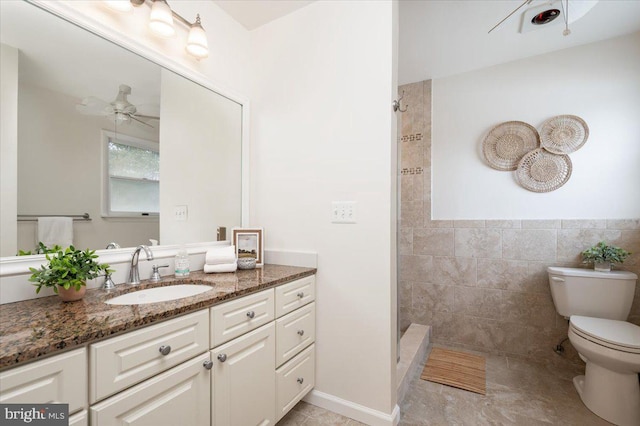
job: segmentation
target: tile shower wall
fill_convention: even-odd
[[[640,275],[640,219],[620,220],[431,220],[431,80],[400,86],[399,93],[404,92],[403,106],[408,105],[407,111],[401,114],[400,136],[400,174],[399,279],[400,319],[403,331],[411,322],[433,326],[432,341],[493,353],[532,358],[552,358],[557,356],[551,349],[567,334],[568,322],[556,313],[551,297],[546,271],[548,265],[580,267],[580,252],[601,240],[623,247],[634,253],[624,264],[624,268]],[[630,321],[640,325],[640,284],[636,290]],[[575,352],[567,342],[567,356],[576,359]]]

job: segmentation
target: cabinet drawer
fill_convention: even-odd
[[[312,345],[283,366],[276,370],[276,378],[277,420],[279,420],[299,402],[315,385],[315,345]]]
[[[0,403],[6,404],[15,403],[32,403],[36,404],[57,403],[69,403],[69,413],[73,413],[85,407],[87,403],[86,383],[87,379],[87,357],[85,348],[82,348],[0,373]]]
[[[276,287],[275,291],[276,295],[276,305],[275,307],[276,319],[295,310],[315,300],[315,275],[297,280],[293,282]]]
[[[276,320],[276,366],[279,366],[287,361],[303,349],[315,341],[315,303],[312,303]]]
[[[208,350],[209,337],[208,324],[208,309],[194,313],[94,344],[90,346],[90,401],[93,403],[176,365]],[[160,352],[161,346],[170,347],[167,356]]]
[[[197,357],[99,403],[90,408],[91,426],[140,425],[177,425],[210,426],[210,392],[211,372],[204,367],[203,363],[210,360],[209,354],[205,353]]]
[[[211,308],[211,347],[213,348],[232,339],[257,328],[273,320],[274,318],[274,297],[273,288],[256,294],[243,297]]]

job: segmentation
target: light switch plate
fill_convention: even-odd
[[[180,222],[182,222],[187,221],[188,215],[188,209],[187,205],[176,205],[174,208],[174,213],[175,221]]]
[[[356,201],[333,201],[331,207],[331,223],[356,224]]]

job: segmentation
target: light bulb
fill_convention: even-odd
[[[199,59],[207,57],[209,52],[208,49],[208,43],[206,33],[202,27],[199,15],[197,15],[196,21],[191,26],[188,36],[186,49],[188,53],[195,57]]]
[[[132,5],[129,0],[103,0],[104,4],[111,9],[118,12],[129,12],[133,9]]]
[[[149,28],[155,33],[163,37],[170,37],[174,35],[175,31],[172,12],[165,0],[154,0],[150,13]]]

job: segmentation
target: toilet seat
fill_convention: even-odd
[[[596,318],[573,315],[570,319],[570,326],[574,332],[584,338],[602,346],[615,350],[636,354],[640,354],[640,326],[635,325],[624,321]]]

